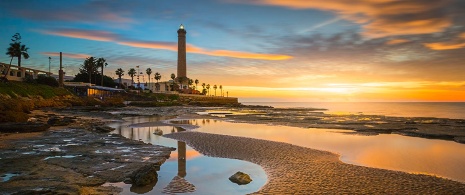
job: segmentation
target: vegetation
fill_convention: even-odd
[[[217,86],[216,83],[213,87],[213,88],[215,91],[215,97],[216,95]]]
[[[132,85],[134,85],[134,77],[136,74],[136,70],[134,68],[130,68],[132,69],[129,69],[128,74],[131,78],[132,82],[131,86]]]
[[[6,96],[13,98],[39,96],[45,99],[51,98],[57,96],[61,96],[70,95],[72,94],[65,89],[63,88],[57,88],[42,84],[34,84],[21,82],[17,82],[11,81],[13,82],[5,83],[0,83],[0,94]]]
[[[124,74],[124,70],[123,70],[120,68],[118,68],[115,72],[116,76],[117,75],[119,79],[119,87],[122,88],[123,88],[121,82],[122,77]]]
[[[105,75],[103,74],[104,66],[105,68],[108,64],[104,58],[98,58],[96,62],[97,67],[100,67],[101,69],[101,75]],[[101,86],[104,86],[104,77],[101,77]],[[97,81],[96,82],[97,84]]]
[[[29,58],[29,54],[27,53],[29,48],[24,45],[21,44],[21,37],[20,33],[17,33],[11,37],[13,38],[11,39],[12,43],[10,43],[10,47],[7,48],[6,56],[7,54],[10,58],[11,56],[10,65],[11,65],[13,59],[15,56],[18,60],[18,66],[21,67],[21,59],[23,56],[26,60],[27,59]]]
[[[148,74],[149,84],[150,82],[150,76],[152,73],[152,72],[151,68],[147,68],[146,70],[147,76]]]

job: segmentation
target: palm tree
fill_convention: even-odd
[[[191,79],[189,79],[188,82],[189,87],[192,85],[193,86],[194,81]]]
[[[195,88],[197,91],[197,85],[199,84],[199,80],[197,79],[196,78],[194,82],[196,86]]]
[[[82,70],[81,68],[80,71],[87,74],[89,79],[89,82],[91,85],[92,81],[92,74],[93,74],[97,71],[96,60],[94,57],[90,57],[86,58],[82,66]]]
[[[216,95],[217,86],[216,83],[213,87],[213,88],[215,91],[215,97]]]
[[[219,89],[221,90],[221,96],[223,96],[223,94],[222,89],[223,89],[222,85],[219,85]]]
[[[210,84],[207,84],[206,87],[208,95],[209,95]]]
[[[174,91],[175,81],[176,76],[173,72],[170,76],[173,81],[172,87],[172,91],[173,89]]]
[[[134,79],[133,79],[136,74],[136,70],[133,68],[132,68],[128,71],[128,75],[132,78],[132,85],[134,85]]]
[[[27,53],[29,48],[24,45],[21,45],[21,37],[20,33],[17,33],[11,37],[13,38],[11,39],[12,43],[10,43],[10,47],[8,48],[7,49],[6,55],[7,55],[12,58],[11,59],[10,61],[10,65],[11,67],[11,63],[14,57],[17,57],[18,59],[18,67],[21,67],[21,59],[23,56],[26,60],[27,59],[29,58],[29,54]]]
[[[105,68],[108,64],[104,58],[98,58],[96,62],[97,67],[101,67],[101,86],[103,86],[103,74],[104,76],[103,72],[104,66]]]
[[[158,72],[156,72],[154,77],[157,81],[158,84],[158,80],[162,79],[161,78],[161,74]]]
[[[119,85],[121,88],[121,78],[124,74],[124,70],[123,70],[120,68],[118,68],[115,72],[116,75],[118,75],[119,81]]]
[[[149,84],[150,82],[150,76],[152,73],[152,72],[151,68],[147,68],[146,70],[147,76],[148,74]]]

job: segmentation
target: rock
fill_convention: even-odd
[[[28,132],[39,132],[48,130],[50,127],[50,125],[43,123],[34,123],[28,122],[26,123],[0,123],[0,132],[14,133],[17,132],[21,133]]]
[[[163,135],[163,131],[159,129],[156,129],[153,134],[161,136]]]
[[[62,117],[64,118],[57,116],[52,116],[52,118],[51,116],[47,122],[49,125],[54,126],[66,126],[74,122],[75,119],[71,117]]]
[[[131,178],[125,178],[123,182],[126,184],[132,184],[132,182]]]
[[[159,170],[159,166],[150,165],[146,165],[133,173],[132,179],[133,185],[140,186],[144,186],[155,183],[158,181],[158,177],[157,170]]]
[[[97,132],[102,133],[107,133],[112,131],[116,129],[108,126],[101,125],[99,126],[94,126],[94,130]]]
[[[235,183],[239,185],[244,185],[250,183],[252,180],[249,175],[239,171],[230,177],[229,178],[230,181]]]

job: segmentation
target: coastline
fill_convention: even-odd
[[[156,116],[165,119],[185,119],[204,118],[219,119],[215,116],[194,114],[194,113],[219,108],[187,107],[179,107],[145,108],[132,107],[107,109],[65,109],[47,112],[55,113],[60,116],[76,116],[77,122],[69,126],[63,126],[53,127],[44,133],[9,134],[13,145],[3,145],[0,150],[5,151],[23,151],[28,154],[20,155],[19,160],[27,159],[40,162],[36,165],[43,168],[32,168],[16,164],[12,161],[11,165],[2,167],[2,174],[8,173],[21,173],[7,182],[1,182],[0,187],[13,192],[24,189],[34,189],[42,185],[32,182],[36,180],[41,180],[46,177],[44,172],[50,172],[55,169],[64,169],[56,178],[62,178],[61,174],[73,175],[65,180],[75,182],[63,189],[63,183],[51,183],[48,189],[54,189],[59,192],[74,192],[80,189],[84,189],[91,194],[99,194],[118,193],[121,189],[114,186],[100,186],[108,182],[121,182],[138,169],[146,165],[160,165],[168,158],[170,149],[162,146],[155,146],[117,136],[110,138],[120,140],[124,145],[115,145],[107,150],[116,152],[120,146],[145,149],[138,151],[133,149],[128,153],[122,153],[117,155],[126,155],[130,153],[141,157],[133,162],[134,167],[128,166],[119,168],[123,162],[115,161],[104,153],[100,154],[95,153],[95,147],[101,147],[102,142],[96,140],[105,139],[109,134],[97,134],[91,131],[84,130],[89,123],[105,123],[109,121],[121,120],[126,116]],[[404,193],[411,194],[426,193],[455,194],[465,191],[465,184],[447,179],[431,176],[352,165],[341,162],[338,155],[328,152],[277,142],[248,138],[219,135],[187,131],[163,136],[177,139],[185,142],[200,152],[208,156],[245,160],[260,165],[265,170],[268,176],[268,182],[255,194],[286,194],[331,193]],[[228,116],[223,119],[253,124],[269,124],[302,127],[306,128],[309,122],[314,122],[314,118],[327,116],[318,112],[312,113],[313,116],[303,115],[309,109],[272,109],[259,107],[254,110],[255,114],[249,115],[236,115]],[[90,140],[95,142],[93,146],[85,147],[87,152],[47,151],[51,153],[39,153],[31,155],[29,152],[41,149],[36,147],[22,147],[38,140],[43,139],[52,134],[61,135],[62,142],[57,144],[64,144],[63,139],[75,138],[77,134],[94,137]],[[90,173],[82,174],[84,169],[101,169],[95,164],[87,164],[85,168],[72,165],[80,162],[90,156],[103,159],[100,163],[114,163],[102,169],[107,173],[97,176]],[[166,151],[151,161],[144,161],[142,157],[148,154],[144,150]],[[133,127],[156,126],[169,125],[159,121],[138,123]],[[174,123],[170,125],[188,129],[196,128],[192,125]],[[72,156],[76,156],[71,158],[56,158],[45,161],[42,159],[52,156]],[[5,188],[3,187],[15,181],[18,186]],[[226,108],[230,110],[252,110],[247,108]],[[265,110],[269,111],[264,112],[266,117],[256,114]],[[307,119],[295,121],[296,117]],[[6,162],[2,155],[0,162]],[[60,133],[68,133],[68,138]],[[85,187],[75,187],[78,180],[79,186]],[[21,137],[29,134],[29,138]],[[24,170],[14,171],[19,168]],[[29,185],[24,185],[25,180]]]
[[[262,166],[267,173],[269,181],[261,189],[253,194],[292,194],[325,193],[364,193],[413,194],[433,193],[446,194],[461,194],[465,189],[465,184],[459,182],[433,176],[380,169],[347,164],[339,160],[338,155],[328,152],[311,149],[284,143],[248,138],[186,131],[163,136],[183,141],[200,152],[208,156],[245,160]]]

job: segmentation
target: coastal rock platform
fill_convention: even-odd
[[[284,143],[248,138],[187,131],[165,135],[167,137],[183,141],[200,152],[209,156],[245,160],[262,166],[267,173],[269,181],[255,194],[462,194],[465,190],[465,184],[450,180],[433,176],[372,168],[343,163],[336,154],[293,145]]]

